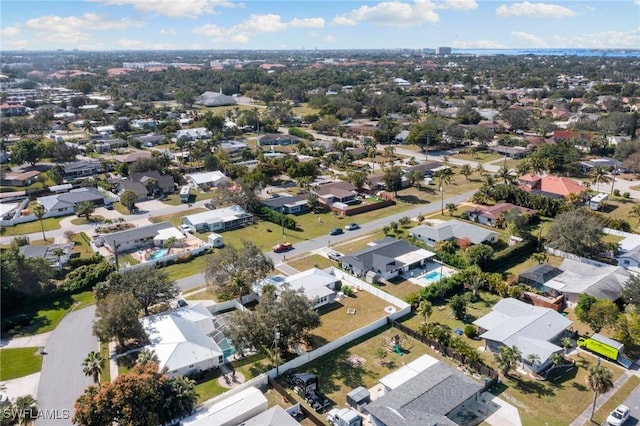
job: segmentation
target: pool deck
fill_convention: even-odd
[[[439,281],[442,277],[447,278],[453,275],[458,272],[457,270],[445,265],[438,263],[433,262],[429,262],[424,269],[411,271],[411,276],[407,278],[411,282],[422,287],[427,287],[434,283]],[[431,272],[438,272],[438,277],[432,280],[428,280],[423,277]]]

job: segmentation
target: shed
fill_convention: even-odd
[[[358,410],[363,406],[367,404],[371,401],[370,393],[367,389],[362,386],[359,386],[351,391],[347,394],[346,401],[347,405]]]
[[[376,272],[372,271],[368,271],[365,276],[365,281],[368,283],[375,283],[379,282],[380,277]]]
[[[214,233],[212,233],[208,236],[207,240],[208,244],[212,245],[213,247],[218,248],[224,246],[224,243],[223,238],[220,234]]]

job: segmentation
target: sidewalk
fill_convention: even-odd
[[[614,386],[607,392],[601,395],[599,395],[596,404],[595,411],[602,407],[616,391],[618,389],[634,374],[632,371],[627,370],[614,382]],[[582,426],[586,424],[590,423],[590,419],[592,410],[592,404],[590,404],[585,411],[580,414],[570,425],[571,426]]]
[[[14,348],[33,347],[46,346],[46,345],[51,334],[51,332],[48,332],[40,334],[15,338],[4,339],[0,339],[0,348]]]
[[[115,341],[109,341],[109,357],[108,361],[109,365],[110,377],[112,383],[119,374],[118,367],[116,357],[116,346],[117,346]]]

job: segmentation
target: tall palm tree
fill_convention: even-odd
[[[86,358],[82,361],[83,371],[86,376],[92,376],[95,384],[99,384],[101,374],[104,367],[105,360],[100,353],[95,351],[92,351],[87,354]]]
[[[612,375],[611,371],[598,362],[590,368],[586,380],[587,385],[594,393],[593,404],[590,419],[593,419],[597,398],[600,394],[605,393],[613,387]]]
[[[516,178],[515,176],[509,168],[505,167],[501,167],[496,174],[496,177],[503,179],[505,184],[510,184],[514,182]]]
[[[484,167],[482,163],[478,162],[476,167],[475,170],[480,176],[483,176],[485,172],[485,171]]]
[[[591,179],[591,185],[595,184],[598,191],[600,183],[607,183],[611,182],[611,178],[608,176],[608,172],[601,166],[597,166],[589,171],[588,175]]]
[[[640,204],[637,204],[630,210],[629,215],[630,216],[636,217],[638,220],[640,225]]]
[[[427,323],[428,318],[430,317],[433,311],[433,306],[430,302],[426,300],[422,300],[419,305],[417,310],[418,314],[422,317],[423,321],[423,323]]]
[[[450,168],[446,168],[437,172],[436,177],[438,181],[438,185],[441,193],[441,214],[444,215],[444,192],[445,186],[451,183],[453,179],[454,172]]]
[[[44,214],[45,215],[46,211],[43,205],[38,203],[32,209],[34,216],[35,214],[40,222],[44,241],[47,241],[46,236],[44,231],[43,218]]]
[[[27,425],[37,418],[37,402],[33,396],[29,395],[24,395],[16,398],[14,406],[15,406],[15,412],[18,417],[19,425]]]
[[[469,164],[465,164],[461,166],[460,174],[462,174],[468,182],[469,178],[469,177],[473,172],[470,165]]]
[[[538,354],[534,353],[529,353],[526,358],[529,363],[533,366],[535,367],[536,364],[540,362],[540,357]]]

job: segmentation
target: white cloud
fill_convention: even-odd
[[[447,9],[468,10],[472,10],[478,8],[478,3],[474,0],[446,0],[435,4],[436,8],[441,9]]]
[[[584,34],[572,37],[563,37],[557,36],[555,37],[558,47],[563,47],[570,46],[578,48],[598,48],[602,49],[609,48],[637,48],[640,44],[640,28],[625,32],[623,31],[607,31],[596,33]]]
[[[639,6],[640,6],[640,0],[635,0],[635,2],[634,3]]]
[[[453,47],[461,49],[502,49],[507,47],[503,44],[492,40],[475,40],[471,41],[456,41]]]
[[[346,14],[336,16],[332,22],[335,25],[354,25],[360,21],[368,21],[380,25],[404,27],[420,24],[426,22],[439,22],[439,15],[433,11],[437,7],[429,0],[416,0],[412,3],[408,3],[397,1],[379,3],[373,6],[364,5]],[[447,2],[440,4],[441,8],[445,6]],[[453,2],[457,4],[460,2]]]
[[[117,20],[111,20],[94,13],[86,13],[80,16],[71,16],[63,17],[52,15],[42,16],[37,18],[31,19],[26,22],[26,27],[36,31],[61,33],[68,34],[77,33],[81,30],[123,30],[132,27],[140,27],[145,25],[145,22],[128,18],[124,18]]]
[[[323,39],[324,42],[327,43],[333,43],[337,40],[336,39],[333,35],[326,35]]]
[[[545,3],[531,3],[527,1],[519,3],[514,3],[510,5],[501,5],[496,10],[496,15],[501,17],[516,16],[539,17],[545,17],[558,18],[574,16],[575,12],[572,10],[563,6]]]
[[[14,37],[19,34],[20,31],[18,27],[14,26],[10,26],[2,29],[0,33],[3,38],[9,38]]]
[[[162,35],[174,35],[176,34],[176,30],[174,28],[171,28],[167,29],[161,29],[159,33]]]
[[[253,36],[260,34],[281,32],[289,28],[323,28],[325,21],[321,18],[295,18],[289,22],[282,22],[280,15],[274,14],[252,14],[248,19],[238,24],[228,27],[224,27],[214,24],[208,24],[195,28],[192,32],[211,38],[217,43],[230,42],[236,44],[248,44]]]
[[[325,24],[325,20],[322,18],[306,18],[298,19],[300,18],[295,18],[288,24],[292,27],[309,28],[323,28]]]
[[[30,45],[30,43],[26,40],[2,40],[2,48],[5,49],[23,49]]]
[[[144,41],[140,40],[125,39],[121,39],[116,42],[117,46],[127,49],[138,48],[139,48],[145,45]]]
[[[216,8],[223,8],[243,7],[244,3],[236,3],[226,0],[89,0],[99,2],[109,5],[130,5],[141,12],[152,13],[177,18],[195,18],[202,15],[216,13]]]
[[[526,47],[542,47],[544,48],[549,47],[548,43],[542,38],[529,33],[523,32],[515,31],[510,34],[529,43],[532,46],[523,46]]]

